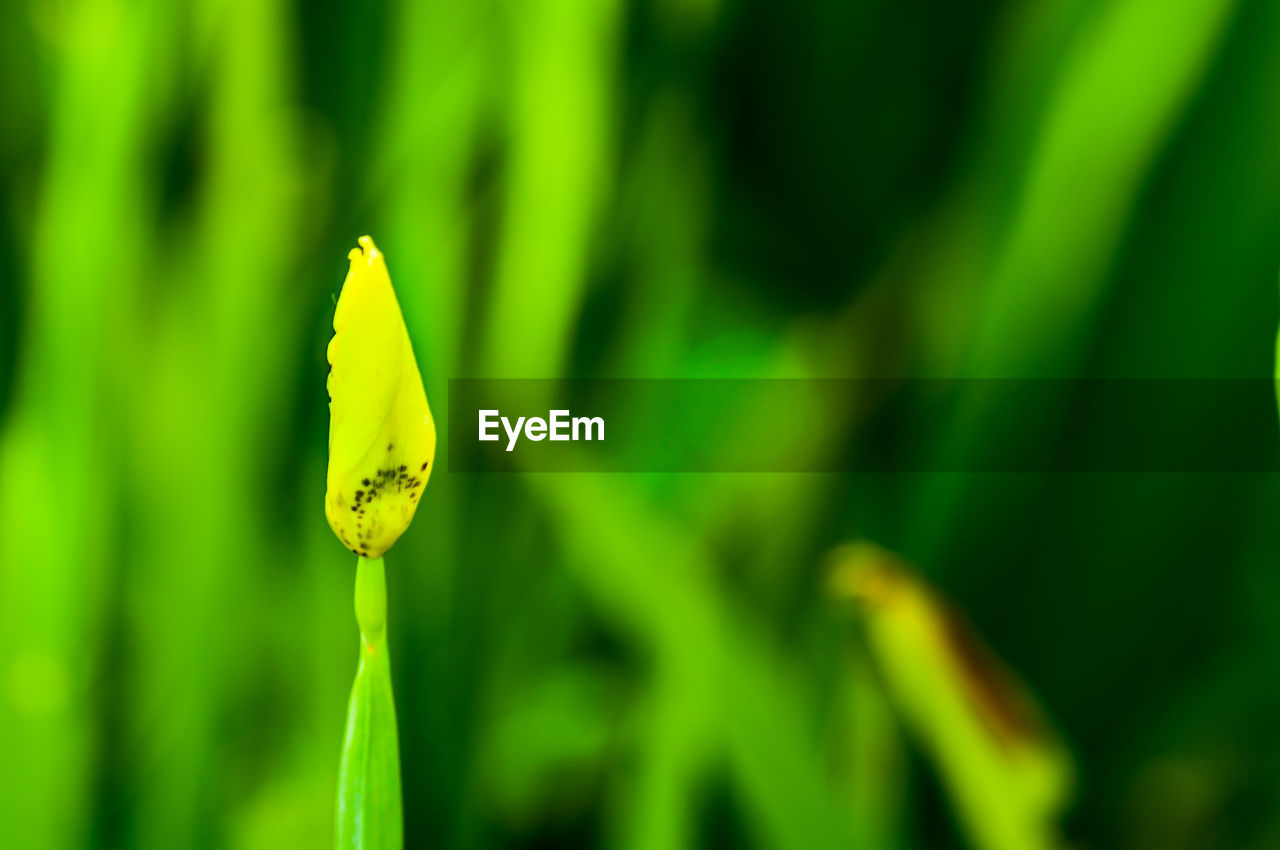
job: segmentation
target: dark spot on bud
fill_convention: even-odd
[[[421,466],[420,472],[426,470],[429,464],[429,462],[424,462]]]
[[[366,478],[362,480],[362,484],[366,487],[370,486],[370,479]]]
[[[402,465],[399,467],[399,471],[403,473],[403,472],[407,471],[407,467],[406,465]]]
[[[360,489],[355,492],[355,497],[358,502],[363,498],[364,494]]]

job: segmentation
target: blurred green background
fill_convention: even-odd
[[[1272,0],[949,2],[697,0],[311,3],[16,0],[0,10],[0,494],[0,846],[28,848],[330,847],[339,744],[356,653],[352,558],[329,531],[322,508],[327,432],[325,348],[348,249],[368,231],[387,255],[438,423],[447,421],[448,377],[1270,377],[1274,352],[1280,183],[1280,6]],[[824,553],[845,540],[870,539],[914,562],[1036,693],[1071,752],[1076,788],[1059,821],[1067,845],[1094,848],[1272,848],[1280,845],[1280,484],[1274,476],[690,475],[461,475],[436,471],[412,528],[387,558],[408,847],[996,848],[998,839],[964,827],[956,791],[884,687],[883,664],[851,609],[825,591]],[[808,416],[816,450],[836,453],[851,436],[818,398]],[[1154,436],[1189,446],[1234,438],[1193,420],[1152,423]],[[982,410],[947,424],[950,452],[968,452],[984,437]],[[766,440],[780,413],[761,405],[740,438]],[[1072,424],[1034,422],[1050,443]]]

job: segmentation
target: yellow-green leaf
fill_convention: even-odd
[[[861,611],[867,643],[895,709],[940,774],[973,846],[987,850],[1047,850],[1061,846],[1057,822],[1072,785],[1072,765],[1066,750],[1031,693],[984,643],[960,612],[929,587],[911,567],[887,551],[868,543],[852,543],[835,551],[829,589],[838,598],[856,603]]]

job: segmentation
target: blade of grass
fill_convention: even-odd
[[[668,752],[644,748],[643,758],[680,758],[681,771],[651,766],[663,778],[654,798],[627,797],[631,810],[622,825],[632,830],[631,846],[650,846],[648,829],[637,819],[675,817],[658,837],[691,835],[686,809],[671,809],[697,785],[700,767],[719,761],[729,767],[733,787],[768,845],[796,850],[860,846],[848,829],[828,783],[820,743],[797,672],[787,667],[777,651],[744,612],[726,605],[710,583],[710,567],[697,542],[602,476],[530,476],[531,485],[552,509],[572,572],[606,615],[653,656],[658,674],[652,686],[653,699],[676,702],[653,716],[652,723],[665,723],[664,716],[680,719]]]
[[[283,3],[210,0],[187,7],[170,38],[188,45],[198,64],[198,111],[192,130],[198,140],[191,206],[167,234],[175,247],[155,269],[161,281],[147,310],[136,310],[130,335],[140,341],[132,381],[119,392],[147,399],[131,411],[139,522],[132,580],[124,589],[138,671],[126,717],[137,766],[126,843],[141,850],[197,845],[222,815],[210,787],[235,787],[228,777],[248,773],[267,786],[276,753],[264,748],[220,746],[227,727],[248,728],[261,671],[251,667],[245,680],[235,658],[270,658],[277,647],[263,645],[257,621],[227,631],[224,613],[244,598],[260,597],[267,575],[275,512],[268,481],[288,439],[288,421],[278,413],[300,324],[299,310],[281,308],[298,284],[291,267],[305,210],[300,203],[302,152],[294,119],[287,6]],[[180,552],[182,571],[171,568]]]
[[[106,352],[129,351],[114,335],[145,273],[150,222],[143,163],[165,98],[153,88],[164,36],[164,17],[154,3],[85,2],[62,8],[56,31],[45,32],[53,74],[47,146],[34,223],[30,296],[13,407],[0,439],[0,531],[8,542],[0,568],[0,673],[8,685],[0,699],[0,816],[6,845],[53,849],[85,846],[91,817],[97,731],[93,721],[102,641],[98,640],[114,563],[110,555],[117,542],[111,515],[118,507],[116,435],[120,420],[119,406],[107,388],[123,364]]]
[[[549,378],[561,374],[585,282],[594,217],[603,194],[612,137],[612,122],[608,95],[618,27],[619,3],[604,2],[577,9],[561,3],[534,1],[510,7],[511,68],[519,69],[511,81],[509,176],[503,216],[499,263],[488,315],[485,366],[489,376]]]

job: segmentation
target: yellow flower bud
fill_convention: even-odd
[[[338,300],[334,321],[335,334],[328,347],[330,412],[329,457],[325,505],[328,522],[343,544],[360,556],[380,558],[408,527],[431,471],[436,445],[436,432],[404,320],[382,255],[368,235],[349,254],[350,268]]]

